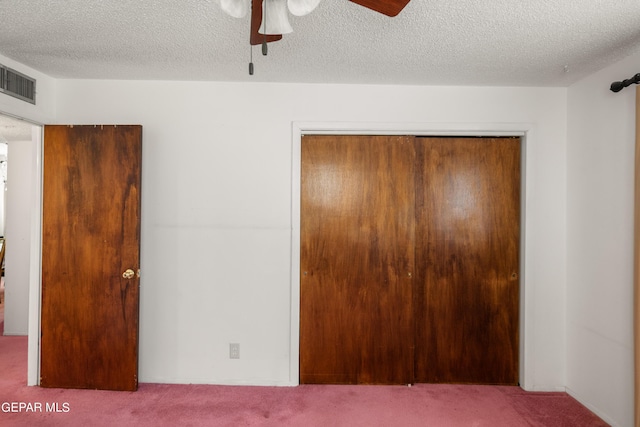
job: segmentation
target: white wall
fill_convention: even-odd
[[[143,124],[143,198],[140,381],[178,383],[293,384],[298,380],[289,370],[296,362],[290,314],[297,301],[292,301],[292,186],[293,122],[354,123],[360,128],[375,127],[382,122],[399,127],[453,129],[507,127],[527,129],[526,199],[525,344],[525,387],[536,390],[565,390],[565,305],[566,245],[565,238],[566,90],[561,88],[487,88],[173,82],[91,81],[59,80],[56,119],[57,123],[116,123]],[[228,343],[241,343],[241,360],[228,360]]]
[[[7,203],[5,235],[7,244],[5,278],[5,318],[4,335],[27,335],[29,318],[29,287],[30,279],[32,208],[33,197],[34,173],[33,163],[35,152],[34,142],[30,141],[10,141],[8,145],[8,156],[10,160],[7,169],[6,198]]]
[[[635,121],[635,85],[616,94],[608,90],[611,82],[629,78],[640,71],[640,55],[635,55],[617,63],[571,86],[568,90],[568,201],[567,356],[567,386],[570,393],[597,412],[610,423],[617,426],[631,426],[633,419],[633,256],[633,200]]]

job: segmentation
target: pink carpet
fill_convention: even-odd
[[[608,425],[565,393],[528,393],[518,387],[443,385],[388,386],[327,386],[305,385],[297,387],[269,387],[142,384],[136,393],[87,390],[48,389],[26,386],[27,337],[0,337],[0,425],[5,426],[288,426],[472,426],[583,427]]]

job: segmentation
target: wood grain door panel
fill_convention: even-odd
[[[417,187],[416,262],[417,276],[423,285],[417,287],[415,304],[423,309],[416,314],[416,382],[518,384],[520,197],[520,141],[516,138],[417,138]]]
[[[492,138],[364,136],[304,136],[302,140],[301,219],[300,382],[305,383],[386,383],[434,382],[518,384],[519,337],[520,153],[519,138]]]
[[[41,348],[41,386],[48,387],[135,390],[137,386],[139,280],[137,273],[139,268],[141,151],[141,126],[45,126],[44,137],[42,275]],[[129,268],[135,273],[132,278],[124,278],[123,274]]]
[[[412,138],[367,136],[304,136],[302,141],[301,224],[301,266],[300,379],[302,383],[374,384],[387,383],[409,383],[412,377],[413,361],[412,343],[405,338],[413,335],[411,276],[413,270],[414,206],[414,156]]]

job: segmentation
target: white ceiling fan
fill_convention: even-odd
[[[220,7],[229,15],[236,18],[244,18],[250,11],[251,16],[250,45],[262,44],[262,54],[267,55],[268,48],[267,43],[281,40],[283,35],[294,31],[288,20],[288,13],[298,16],[303,16],[312,12],[319,4],[321,0],[218,0]],[[398,15],[410,0],[348,0],[355,3],[391,17]],[[253,76],[254,70],[252,58],[249,63],[249,74]]]
[[[251,11],[251,31],[250,44],[255,45],[280,40],[283,34],[287,34],[293,31],[288,19],[288,13],[298,16],[303,16],[312,12],[319,4],[321,0],[218,0],[221,9],[234,18],[243,18]],[[348,0],[355,3],[391,17],[398,15],[403,8],[408,4],[410,0]]]

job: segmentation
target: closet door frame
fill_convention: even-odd
[[[534,125],[530,123],[429,123],[370,123],[348,122],[292,122],[292,211],[291,273],[290,352],[289,370],[290,384],[299,385],[300,330],[300,238],[301,156],[301,144],[303,135],[321,134],[339,135],[401,135],[424,136],[464,136],[503,137],[508,136],[521,138],[521,218],[520,259],[520,307],[519,380],[521,387],[527,390],[533,390],[533,367],[532,358],[525,355],[533,353],[533,332],[527,333],[533,322],[533,291],[526,286],[528,275],[527,264],[531,262],[526,251],[526,234],[527,226],[526,219],[527,159],[528,147],[534,136]]]

